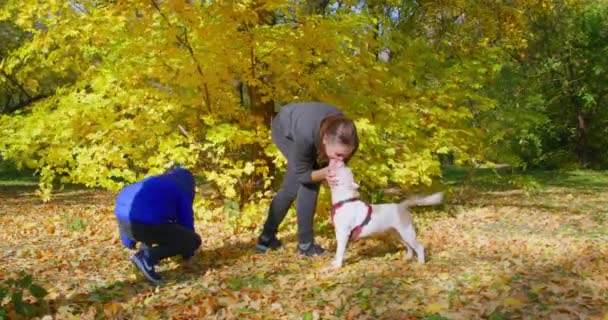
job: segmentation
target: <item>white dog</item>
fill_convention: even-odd
[[[332,208],[332,223],[335,227],[337,246],[336,256],[332,264],[332,268],[341,268],[349,237],[354,240],[372,235],[372,234],[384,232],[390,229],[395,229],[399,234],[407,250],[406,259],[411,259],[415,250],[419,263],[425,263],[424,246],[418,242],[408,207],[416,205],[432,205],[441,204],[443,197],[443,192],[437,193],[424,197],[413,197],[397,203],[370,205],[358,199],[359,194],[357,190],[359,186],[354,181],[352,171],[342,162],[332,162],[330,167],[335,173],[335,179],[334,184],[331,188]]]

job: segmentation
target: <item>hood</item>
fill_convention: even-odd
[[[175,180],[179,185],[182,190],[192,195],[193,197],[195,190],[195,181],[194,177],[190,171],[186,169],[182,168],[177,168],[171,170],[164,174],[164,175],[169,177]]]

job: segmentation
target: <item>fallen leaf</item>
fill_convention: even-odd
[[[429,314],[435,314],[439,312],[447,309],[447,306],[443,304],[437,303],[430,303],[432,304],[428,304],[425,308],[425,312]]]
[[[506,307],[511,307],[518,308],[522,306],[523,304],[521,301],[515,298],[511,297],[510,297],[503,300],[503,305]]]
[[[422,265],[402,259],[392,260],[403,253],[398,239],[364,240],[349,246],[345,269],[322,275],[318,269],[330,262],[331,258],[300,259],[295,252],[296,242],[285,241],[286,248],[263,255],[252,254],[250,248],[256,239],[248,232],[234,235],[227,231],[224,220],[196,221],[196,229],[202,236],[203,245],[192,261],[200,269],[185,273],[176,261],[162,261],[156,270],[168,280],[161,286],[151,285],[127,259],[131,251],[121,247],[112,210],[115,195],[95,191],[92,198],[71,195],[68,202],[39,206],[31,196],[7,197],[0,192],[0,212],[17,212],[0,216],[0,279],[6,279],[19,270],[26,270],[50,293],[46,296],[55,319],[90,319],[102,317],[117,319],[157,319],[167,316],[177,319],[302,319],[306,310],[313,319],[420,319],[421,315],[459,319],[480,319],[492,314],[508,314],[518,307],[531,318],[569,319],[591,315],[589,319],[608,320],[605,307],[606,269],[608,265],[608,249],[605,232],[571,235],[576,230],[608,230],[606,223],[593,220],[591,215],[571,215],[573,207],[582,212],[602,212],[607,205],[608,190],[576,191],[576,200],[565,203],[561,197],[563,189],[549,190],[543,203],[513,191],[505,192],[476,193],[467,205],[459,208],[458,219],[444,216],[416,220],[420,240],[428,244],[429,263]],[[88,226],[79,233],[68,230],[65,216],[87,220]],[[331,249],[336,244],[332,235],[319,234],[318,243]],[[292,214],[292,219],[278,236],[287,238],[295,231],[296,219]],[[548,309],[532,308],[530,300],[543,302]],[[36,221],[37,227],[32,230],[31,221]],[[547,202],[551,202],[551,209],[546,209]]]
[[[531,289],[530,291],[536,294],[540,294],[540,292],[547,286],[540,284],[538,285],[534,285]]]
[[[360,314],[363,311],[357,306],[355,306],[348,310],[347,314],[347,318],[353,318]]]

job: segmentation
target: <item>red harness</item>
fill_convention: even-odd
[[[366,217],[362,223],[354,228],[351,232],[350,237],[351,240],[356,240],[358,239],[363,227],[367,225],[371,219],[372,209],[371,205],[367,204],[368,209]],[[331,222],[334,226],[334,217],[337,210],[345,204],[349,202],[359,201],[359,199],[355,197],[355,198],[346,199],[338,202],[332,206],[331,215]]]

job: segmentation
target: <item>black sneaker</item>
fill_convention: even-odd
[[[256,247],[256,251],[263,253],[267,252],[269,250],[274,250],[279,249],[282,245],[281,241],[276,238],[276,236],[270,237],[264,236],[260,236],[257,243]]]
[[[150,263],[145,255],[145,252],[140,250],[129,258],[132,263],[139,269],[146,278],[154,283],[160,283],[162,280],[161,276],[155,272],[154,265]]]
[[[313,244],[302,245],[298,245],[298,252],[300,255],[304,255],[310,257],[315,256],[322,255],[326,254],[326,250],[321,247],[315,243],[311,243]]]

